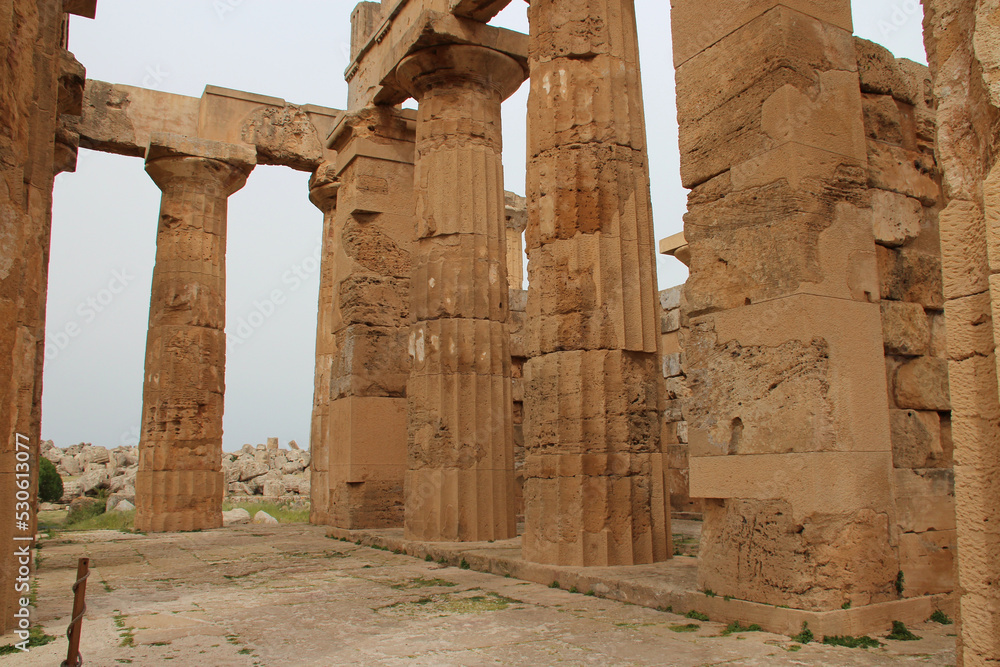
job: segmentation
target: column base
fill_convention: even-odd
[[[135,521],[135,530],[143,532],[187,532],[223,527],[222,508],[225,484],[224,475],[221,471],[180,470],[176,471],[139,471],[136,480],[136,491],[137,509]]]

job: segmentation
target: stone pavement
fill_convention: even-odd
[[[245,526],[185,534],[63,533],[43,543],[38,579],[38,622],[51,634],[62,634],[68,621],[76,558],[89,555],[94,570],[88,585],[88,610],[82,646],[85,664],[112,667],[120,664],[224,666],[335,665],[585,665],[758,666],[811,665],[954,665],[954,627],[925,624],[910,628],[925,639],[917,642],[889,642],[877,651],[810,645],[800,647],[786,637],[759,632],[721,636],[722,624],[693,621],[677,615],[430,562],[330,539],[321,526],[285,525],[280,526]],[[0,665],[56,665],[65,657],[65,641],[61,639],[24,655],[0,657]]]

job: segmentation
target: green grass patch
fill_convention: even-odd
[[[881,642],[868,636],[860,636],[856,637],[850,636],[824,636],[822,643],[825,645],[837,646],[854,649],[861,648],[861,649],[878,648],[882,646]]]
[[[692,624],[678,625],[672,625],[668,626],[668,629],[674,632],[679,633],[687,633],[694,632],[700,629],[701,626],[697,624],[691,623]]]
[[[29,629],[29,637],[27,641],[27,648],[32,648],[44,646],[56,640],[55,636],[45,634],[39,626],[34,626]],[[0,646],[0,656],[5,655],[18,654],[23,652],[13,644]]]
[[[752,624],[749,626],[743,626],[739,621],[735,621],[727,626],[722,632],[722,636],[728,636],[734,634],[749,632],[762,632],[762,628],[757,624]]]
[[[308,504],[297,502],[253,501],[228,502],[223,503],[223,512],[238,508],[245,509],[253,518],[257,511],[263,511],[276,519],[283,524],[300,524],[309,522],[310,509]]]
[[[471,567],[469,563],[463,558],[460,562],[459,567],[463,570],[469,570]]]
[[[943,625],[953,625],[953,620],[946,614],[940,610],[935,610],[933,614],[929,617],[928,621],[936,623]]]
[[[418,577],[408,581],[391,585],[392,589],[400,590],[409,589],[415,589],[433,587],[453,587],[458,584],[440,578],[428,579],[422,577]]]
[[[799,634],[791,636],[792,640],[801,644],[808,644],[816,638],[813,633],[809,628],[807,622],[803,622],[802,628]]]
[[[699,612],[695,610],[691,610],[684,616],[687,618],[692,620],[696,620],[704,622],[709,622],[710,618],[706,614]]]
[[[922,638],[909,631],[906,627],[905,624],[899,621],[893,621],[892,630],[889,635],[886,636],[886,639],[897,641],[917,641]]]
[[[79,521],[70,521],[69,516],[63,530],[68,531],[83,531],[110,530],[124,532],[132,532],[134,529],[135,509],[127,512],[120,512],[112,511],[90,516],[82,515]]]
[[[553,581],[549,586],[550,589],[559,589],[560,587],[559,582],[557,581]]]

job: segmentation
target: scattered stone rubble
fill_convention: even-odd
[[[258,497],[262,499],[298,501],[308,498],[310,491],[310,453],[301,449],[294,440],[289,442],[289,449],[281,449],[277,438],[269,438],[267,444],[245,445],[239,452],[223,454],[222,469],[225,475],[227,495],[237,499],[241,497]],[[44,441],[41,447],[43,456],[52,461],[63,480],[64,492],[61,503],[69,503],[76,498],[96,495],[102,490],[109,492],[107,510],[113,510],[120,502],[127,502],[134,507],[135,499],[135,482],[138,469],[138,446],[123,446],[111,449],[82,442],[64,449],[58,447],[51,441]]]

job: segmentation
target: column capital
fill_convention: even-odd
[[[402,60],[396,71],[398,82],[419,101],[426,92],[439,85],[464,82],[496,90],[504,101],[514,93],[527,78],[526,70],[513,58],[493,49],[472,45],[446,45],[427,48],[416,52]]]
[[[325,214],[329,214],[335,210],[337,205],[337,197],[341,184],[338,179],[336,164],[324,161],[309,180],[309,197],[311,202]]]
[[[177,179],[193,179],[217,183],[225,196],[229,196],[243,187],[247,178],[256,165],[256,149],[250,145],[235,144],[192,138],[184,136],[164,133],[157,133],[152,135],[146,154],[146,171],[162,191]]]

